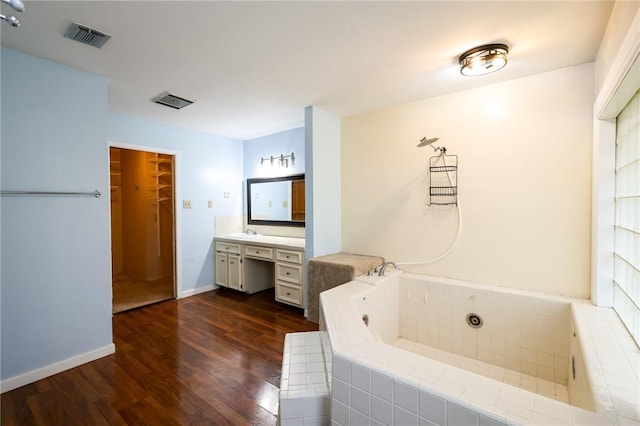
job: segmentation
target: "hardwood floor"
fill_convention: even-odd
[[[117,353],[3,394],[1,395],[1,425],[180,425],[276,425],[282,351],[285,333],[317,330],[317,325],[305,320],[301,311],[274,301],[273,289],[249,296],[226,288],[183,299],[172,300],[113,316],[113,330]]]
[[[173,277],[169,276],[158,280],[150,281],[146,281],[129,276],[125,274],[117,274],[113,276],[112,287],[112,292],[113,296],[112,303],[112,313],[118,313],[174,298],[174,288]]]

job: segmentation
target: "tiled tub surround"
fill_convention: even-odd
[[[621,424],[640,425],[640,351],[611,309],[594,307],[587,301],[406,273],[396,273],[389,277],[363,277],[321,294],[321,329],[327,330],[333,353],[331,417],[334,425],[522,424],[593,425]],[[469,312],[477,313],[485,320],[481,329],[471,329],[464,320]],[[575,358],[575,381],[571,368]],[[361,319],[366,313],[368,326]]]

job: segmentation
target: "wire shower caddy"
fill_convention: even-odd
[[[442,148],[441,155],[434,156],[429,159],[429,200],[428,205],[457,205],[458,155],[446,155],[446,149]],[[440,165],[438,160],[442,160]]]

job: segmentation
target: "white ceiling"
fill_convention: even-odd
[[[416,100],[592,61],[595,59],[614,2],[592,1],[432,1],[404,2],[390,1],[362,2],[319,1],[252,2],[178,1],[25,1],[26,11],[18,14],[3,3],[2,14],[16,14],[22,25],[17,29],[1,23],[1,45],[105,76],[109,81],[108,100],[111,111],[142,116],[187,128],[239,139],[248,139],[303,125],[305,106],[314,105],[338,115],[345,116],[389,105]],[[456,63],[461,53],[479,44],[503,42],[511,47],[507,68],[485,77],[462,77]],[[101,50],[61,37],[72,20],[113,35]],[[150,100],[165,91],[196,101],[181,111],[154,104]]]

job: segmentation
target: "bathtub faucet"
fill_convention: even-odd
[[[387,266],[391,265],[392,266],[397,269],[399,269],[398,265],[394,262],[388,261],[390,262],[385,262],[380,268],[378,274],[380,276],[384,276],[384,272]]]

